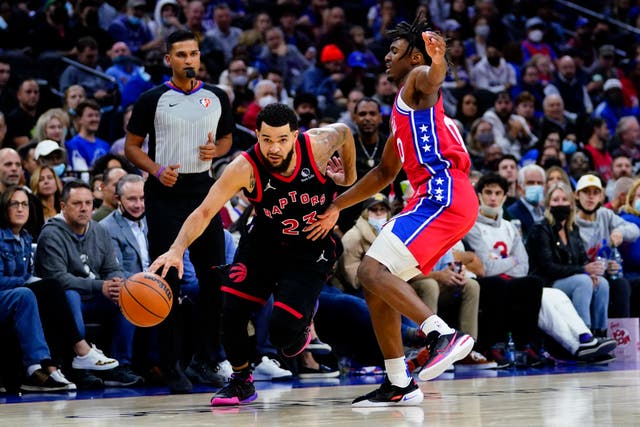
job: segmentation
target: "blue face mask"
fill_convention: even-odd
[[[525,188],[525,199],[530,203],[534,205],[538,205],[543,199],[543,186],[539,185],[531,185],[526,187]]]
[[[135,26],[139,26],[141,23],[141,19],[136,16],[128,16],[128,19],[129,23]]]
[[[634,204],[634,208],[636,211],[640,211],[640,199],[636,199],[638,200],[635,200]]]
[[[66,165],[63,163],[58,165],[52,166],[52,168],[58,177],[61,177],[64,172],[66,168]]]
[[[562,150],[564,154],[570,155],[576,152],[577,150],[577,144],[573,141],[568,139],[564,139],[562,143]]]

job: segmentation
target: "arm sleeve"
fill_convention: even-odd
[[[139,136],[144,137],[148,135],[152,130],[154,123],[155,112],[160,95],[160,93],[153,90],[144,93],[135,104],[127,127],[127,131]]]
[[[222,107],[221,110],[221,114],[216,131],[215,139],[217,140],[233,132],[235,125],[229,99],[226,93],[221,89],[212,85],[210,88],[216,95],[219,99]]]

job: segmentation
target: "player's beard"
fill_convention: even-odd
[[[282,161],[279,166],[274,166],[269,162],[268,157],[265,165],[269,172],[281,174],[287,171],[291,163],[293,155],[294,149],[293,147],[284,159]]]

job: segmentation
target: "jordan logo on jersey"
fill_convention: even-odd
[[[265,193],[268,190],[276,190],[276,188],[271,185],[271,183],[270,179],[269,179],[265,187],[264,188]]]
[[[325,257],[325,251],[323,250],[319,257],[316,261],[317,262],[326,261],[330,261],[326,258]]]

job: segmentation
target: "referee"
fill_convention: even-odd
[[[186,218],[202,202],[213,182],[209,172],[212,159],[225,155],[230,150],[234,125],[226,92],[195,79],[200,63],[200,53],[197,40],[193,33],[186,31],[176,31],[167,37],[167,53],[164,58],[173,71],[170,81],[147,91],[136,102],[128,125],[125,146],[126,157],[141,169],[150,174],[144,185],[150,259],[154,259],[168,250]],[[187,371],[191,378],[212,378],[221,383],[221,377],[212,374],[210,357],[220,348],[220,292],[211,267],[224,264],[224,235],[220,218],[217,214],[215,219],[189,248],[190,258],[195,268],[200,287],[200,295],[197,302],[196,354]],[[176,301],[168,317],[160,326],[160,344],[163,374],[171,393],[190,393],[193,387],[179,363],[183,351],[181,336],[185,333]],[[173,268],[166,277],[171,286],[176,300],[180,294],[178,272]],[[148,134],[148,155],[141,149],[144,139]]]

